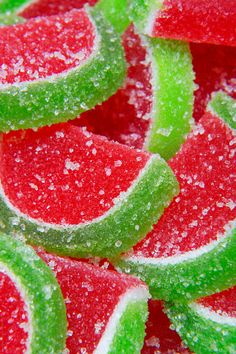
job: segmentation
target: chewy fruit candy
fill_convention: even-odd
[[[61,354],[65,346],[66,334],[66,319],[65,306],[59,286],[52,272],[30,247],[3,234],[0,234],[0,340],[0,352],[19,354],[24,353]]]
[[[47,249],[56,253],[79,257],[97,256],[104,257],[112,257],[131,247],[147,233],[177,192],[178,185],[173,173],[165,161],[158,156],[135,150],[114,142],[110,142],[105,138],[88,133],[86,129],[77,127],[68,123],[41,128],[36,132],[32,130],[12,132],[2,135],[1,146],[1,173],[0,214],[1,228],[10,232],[26,238],[32,244],[41,245]]]
[[[109,354],[127,353],[138,354],[142,347],[145,330],[145,323],[147,316],[147,301],[149,294],[146,286],[137,279],[131,277],[74,260],[59,257],[39,251],[39,254],[52,269],[56,276],[61,288],[66,303],[68,326],[66,347],[70,354],[82,353]]]
[[[236,9],[235,0],[148,0],[132,0],[130,15],[142,33],[155,37],[169,38],[193,42],[219,44],[236,46]]]
[[[191,56],[188,45],[180,42],[158,39],[150,39],[139,35],[132,24],[123,35],[123,44],[128,64],[128,73],[124,84],[116,94],[102,104],[91,110],[84,113],[74,123],[80,125],[86,125],[90,131],[97,133],[124,144],[137,148],[143,148],[151,152],[160,154],[163,158],[167,159],[173,156],[183,142],[186,135],[190,130],[190,120],[192,116],[193,104],[193,92],[194,88]]]
[[[80,9],[86,5],[92,6],[96,5],[97,9],[102,11],[105,18],[110,21],[115,28],[118,32],[122,33],[128,25],[129,21],[127,11],[127,0],[59,0],[19,0],[15,1],[9,0],[2,0],[0,4],[0,14],[14,13],[27,19],[36,17],[41,16],[48,16],[66,12],[76,8],[76,9]]]
[[[232,354],[236,352],[236,286],[234,287],[219,293],[201,299],[197,301],[186,304],[182,304],[168,305],[168,315],[171,319],[175,327],[183,339],[195,353],[200,353],[213,354],[211,353],[223,354],[227,353]]]
[[[118,264],[123,270],[140,276],[150,287],[151,293],[155,298],[176,300],[191,299],[210,294],[235,284],[236,264],[235,254],[236,250],[236,231],[234,222],[236,215],[236,187],[235,168],[236,162],[235,149],[236,145],[235,130],[230,127],[235,125],[233,118],[235,114],[235,101],[222,93],[218,93],[211,102],[209,110],[200,121],[178,153],[169,163],[180,183],[180,193],[170,205],[152,231],[142,242],[135,246],[133,251],[122,258]]]
[[[144,345],[142,349],[141,354],[177,354],[175,353],[184,354],[190,354],[190,352],[181,340],[181,339],[174,329],[171,327],[173,327],[164,311],[163,305],[161,301],[157,300],[149,300],[149,306],[148,304],[149,311],[149,315],[148,320],[146,324],[146,336],[144,341]]]
[[[0,27],[0,130],[5,131],[22,128],[36,127],[67,120],[75,117],[82,112],[91,108],[108,97],[117,90],[123,80],[125,69],[124,59],[119,37],[103,19],[99,13],[93,9],[81,9],[49,17],[39,17],[17,25]]]

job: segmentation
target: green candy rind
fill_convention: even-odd
[[[236,263],[236,229],[234,225],[229,224],[230,228],[225,235],[213,248],[208,250],[200,255],[181,261],[181,259],[173,264],[169,263],[155,264],[148,263],[148,258],[146,263],[130,260],[129,257],[114,260],[113,262],[119,269],[137,276],[148,284],[152,296],[157,299],[162,299],[170,301],[181,301],[192,300],[218,292],[231,286],[235,285]],[[214,110],[214,114],[223,119],[226,123],[235,124],[235,100],[220,92],[215,94],[213,99],[208,106],[208,110]]]
[[[48,224],[40,224],[35,221],[17,213],[14,209],[12,209],[4,199],[2,195],[0,197],[0,228],[20,237],[24,237],[29,243],[42,246],[47,250],[62,255],[68,255],[72,257],[87,257],[91,256],[110,257],[115,257],[119,254],[128,250],[141,239],[145,236],[155,222],[162,214],[164,209],[178,192],[178,184],[173,173],[165,161],[158,156],[153,156],[143,170],[141,175],[134,181],[134,185],[127,195],[121,197],[120,202],[105,217],[94,222],[90,222],[84,225],[67,228],[54,228]]]
[[[76,69],[72,69],[65,74],[53,79],[53,76],[44,80],[22,83],[19,86],[15,85],[10,85],[0,90],[0,130],[5,132],[11,130],[37,127],[69,120],[83,112],[90,109],[100,102],[104,101],[112,94],[116,91],[123,81],[125,73],[125,62],[123,49],[120,42],[120,38],[106,21],[104,21],[100,13],[94,9],[90,9],[89,13],[96,26],[101,39],[100,46],[97,53],[93,54],[83,65]]]
[[[170,318],[175,328],[185,343],[192,350],[196,353],[213,354],[211,353],[223,354],[236,352],[236,326],[226,324],[222,324],[215,322],[209,318],[202,316],[187,304],[181,303],[175,304],[166,304],[168,318]]]
[[[142,348],[145,335],[145,324],[147,319],[148,313],[148,307],[146,301],[140,301],[138,302],[130,303],[127,307],[122,316],[117,327],[116,333],[112,342],[111,348],[108,352],[108,354],[126,353],[139,354]]]
[[[23,299],[28,305],[32,316],[30,325],[32,332],[32,340],[30,344],[30,353],[35,354],[41,353],[43,354],[56,353],[61,354],[65,347],[67,326],[65,305],[60,288],[52,272],[40,258],[35,253],[32,248],[16,240],[1,233],[0,236],[0,270],[1,265],[12,273],[22,287],[27,297]]]
[[[21,17],[17,16],[13,14],[3,14],[5,15],[0,14],[0,26],[12,25],[16,24],[23,23],[26,21]]]
[[[192,59],[188,43],[177,41],[158,39],[154,38],[152,39],[147,39],[149,54],[152,58],[152,62],[154,102],[153,106],[151,127],[146,140],[146,149],[151,152],[158,153],[167,160],[171,158],[179,149],[191,129],[191,125],[194,97],[194,75],[192,65]]]

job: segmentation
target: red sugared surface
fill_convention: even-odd
[[[219,233],[224,233],[224,226],[230,221],[235,219],[236,215],[236,180],[235,175],[236,157],[235,153],[236,143],[235,135],[233,135],[232,131],[224,122],[207,112],[204,117],[201,119],[197,128],[188,138],[174,158],[169,163],[175,173],[180,184],[181,192],[166,210],[158,223],[154,226],[154,230],[141,242],[134,249],[134,255],[139,256],[159,258],[177,255],[199,248],[210,243],[211,241],[216,240]]]
[[[93,353],[97,346],[105,330],[109,320],[121,298],[129,289],[137,287],[144,286],[139,280],[116,272],[104,270],[98,267],[76,261],[47,254],[40,252],[39,254],[53,270],[56,276],[62,291],[63,296],[66,304],[68,325],[68,336],[66,345],[71,354],[81,353]],[[84,352],[82,350],[84,347]]]
[[[78,66],[91,55],[95,42],[95,31],[94,26],[85,10],[73,10],[69,13],[54,16],[38,18],[30,20],[24,23],[13,26],[6,26],[0,27],[0,84],[8,84],[17,83],[25,81],[32,81],[48,77],[52,75],[61,73]]]
[[[77,224],[92,220],[102,215],[110,209],[116,202],[121,193],[126,191],[136,179],[151,155],[144,152],[139,152],[117,143],[110,142],[105,138],[88,133],[85,129],[66,123],[42,128],[36,132],[32,130],[12,132],[2,135],[0,163],[1,184],[5,194],[12,204],[20,211],[36,219],[51,223],[62,224]]]
[[[236,45],[236,4],[235,0],[164,0],[162,9],[156,13],[155,21],[151,29],[151,35],[159,37],[170,38],[190,41],[195,42],[231,45]]]
[[[22,354],[26,352],[28,335],[27,329],[28,321],[28,317],[24,302],[19,292],[14,283],[9,276],[2,272],[0,272],[0,354]]]
[[[25,18],[31,18],[39,16],[54,15],[59,13],[63,13],[67,11],[69,11],[75,8],[80,9],[78,8],[82,8],[85,4],[92,6],[98,1],[96,0],[37,0],[31,2],[33,3],[27,6],[23,10],[19,12],[19,15],[24,17]]]
[[[195,92],[194,117],[197,121],[202,117],[205,111],[207,104],[211,97],[211,93],[219,90],[223,90],[229,95],[236,99],[236,47],[231,47],[206,44],[199,44],[191,43],[190,47],[193,58],[193,66],[196,77],[195,82],[198,88]]]
[[[224,291],[204,298],[198,301],[200,304],[223,316],[227,316],[235,318],[236,316],[236,286],[234,287]]]
[[[171,329],[171,324],[167,316],[163,311],[163,306],[161,301],[149,300],[149,317],[146,326],[146,335],[143,348],[141,353],[144,354],[177,354],[175,353],[189,354],[190,352],[185,346],[182,342],[181,339],[175,330]]]
[[[139,35],[135,33],[134,27],[131,25],[123,35],[123,44],[125,49],[126,57],[128,64],[128,71],[126,80],[123,87],[114,95],[104,103],[89,111],[82,114],[79,119],[72,122],[75,124],[84,125],[91,131],[97,134],[103,135],[111,139],[135,148],[142,148],[150,122],[153,99],[152,93],[151,76],[151,65],[146,48]]]

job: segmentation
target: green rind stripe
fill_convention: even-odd
[[[153,118],[151,129],[146,144],[146,148],[152,152],[158,152],[161,156],[167,160],[173,156],[179,149],[191,129],[191,125],[194,97],[194,75],[192,65],[192,59],[188,43],[183,42],[159,39],[154,38],[148,40],[150,51],[149,51],[152,58],[153,84],[154,97]]]
[[[57,229],[42,227],[24,217],[18,217],[13,210],[8,207],[1,196],[0,201],[0,228],[21,237],[25,237],[29,243],[42,246],[49,251],[64,255],[68,255],[74,257],[87,257],[91,256],[110,257],[114,257],[130,248],[146,235],[153,225],[162,214],[165,207],[169,204],[173,197],[178,191],[178,184],[172,171],[163,159],[161,159],[157,156],[153,156],[143,171],[142,175],[135,180],[135,184],[129,195],[122,199],[119,205],[115,208],[104,219],[78,227]]]
[[[116,266],[123,271],[137,276],[148,284],[150,292],[153,298],[158,299],[162,299],[172,301],[184,301],[199,298],[208,295],[235,285],[236,263],[236,229],[233,229],[213,250],[205,253],[198,257],[175,264],[159,265],[155,265],[148,263],[148,257],[146,264],[131,261],[128,259],[122,259],[116,262]]]
[[[17,16],[13,14],[3,14],[5,15],[0,14],[0,26],[12,25],[16,24],[23,23],[26,21],[21,17]]]
[[[200,315],[186,304],[167,304],[167,314],[183,340],[188,346],[192,350],[196,353],[207,354],[218,353],[216,354],[236,353],[236,327],[224,324],[217,323]]]
[[[32,3],[32,0],[1,0],[0,3],[0,14],[10,13],[11,12],[15,12],[20,8],[26,4],[28,3]]]
[[[226,93],[220,91],[215,93],[214,93],[212,98],[208,105],[208,108],[212,113],[217,115],[217,116],[222,118],[231,128],[232,129],[236,129],[236,100],[227,95]]]
[[[125,354],[129,353],[136,354],[140,353],[142,348],[145,334],[145,324],[147,319],[148,313],[148,307],[146,301],[141,301],[137,302],[133,302],[128,305],[121,318],[117,327],[116,333],[114,338],[110,349],[108,353],[111,354],[123,353]]]
[[[60,288],[52,272],[46,265],[35,253],[32,248],[3,234],[0,234],[0,261],[8,270],[16,276],[19,281],[26,294],[26,301],[30,309],[32,317],[32,323],[29,324],[32,328],[32,340],[30,346],[30,353],[35,354],[41,353],[44,354],[61,354],[65,347],[67,323],[66,320],[66,313],[64,301],[61,292]]]
[[[99,103],[105,100],[116,91],[123,81],[125,73],[125,69],[124,52],[120,42],[120,38],[104,20],[99,12],[93,9],[89,11],[94,22],[101,37],[100,47],[94,57],[90,58],[85,64],[78,68],[70,71],[65,75],[59,76],[53,80],[47,80],[28,82],[17,87],[13,85],[0,90],[0,130],[5,131],[23,128],[37,127],[69,120]]]

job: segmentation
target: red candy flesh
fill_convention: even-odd
[[[190,135],[180,151],[170,162],[170,164],[180,184],[181,192],[167,209],[158,223],[154,226],[154,230],[141,242],[134,249],[134,256],[154,257],[154,258],[174,256],[197,249],[208,244],[217,239],[220,233],[224,234],[224,226],[236,217],[236,188],[235,167],[236,163],[235,154],[236,140],[231,129],[224,122],[208,113],[201,120],[195,132]]]
[[[235,318],[236,316],[236,287],[234,287],[224,291],[204,298],[198,301],[198,303],[210,309],[218,314],[223,316],[227,316]]]
[[[23,24],[19,24],[14,26],[6,26],[0,27],[0,84],[10,84],[36,80],[45,78],[52,75],[60,74],[80,65],[85,60],[90,56],[93,50],[95,39],[95,31],[94,26],[84,10],[74,10],[68,13],[56,16],[33,19]]]
[[[167,316],[164,312],[162,302],[158,301],[150,300],[149,303],[149,317],[146,326],[146,335],[143,348],[141,353],[144,354],[177,354],[175,353],[189,354],[190,352],[185,346],[182,342],[177,332],[170,328],[171,324]]]
[[[84,113],[76,120],[72,122],[81,126],[85,125],[89,130],[97,134],[104,135],[110,139],[135,148],[143,148],[144,142],[150,123],[153,98],[152,94],[151,75],[151,64],[147,56],[147,51],[139,35],[135,33],[134,27],[131,25],[123,35],[123,45],[125,50],[128,67],[127,77],[123,87],[114,95],[105,102],[94,109]]]
[[[13,282],[9,276],[2,272],[0,272],[0,353],[9,354],[21,354],[26,352],[27,346],[28,333],[27,331],[28,317],[24,302],[18,290]]]
[[[42,128],[35,132],[31,130],[14,132],[2,135],[1,158],[1,181],[4,192],[11,203],[27,216],[46,222],[60,224],[70,224],[74,225],[95,219],[109,210],[116,202],[115,198],[119,197],[121,192],[125,192],[132,184],[150,157],[147,153],[137,151],[121,145],[110,142],[103,138],[90,134],[84,129],[66,123]]]
[[[198,121],[203,115],[212,93],[219,90],[223,90],[229,95],[236,99],[236,47],[231,47],[215,45],[191,43],[190,47],[193,58],[193,66],[196,77],[195,81],[198,87],[195,93],[194,118]]]
[[[61,13],[63,13],[71,10],[75,8],[79,9],[81,8],[86,4],[93,6],[98,1],[96,0],[37,0],[39,1],[35,1],[30,5],[26,7],[26,8],[19,12],[19,15],[24,17],[25,18],[31,18],[39,16],[43,16],[54,15]]]
[[[151,35],[155,37],[160,37],[177,39],[203,43],[208,43],[230,45],[236,45],[236,5],[235,0],[169,0],[164,0],[164,2],[161,10],[156,13],[155,19],[151,31]]]
[[[62,258],[40,252],[40,255],[43,259],[52,269],[55,274],[61,288],[66,305],[68,326],[68,336],[66,345],[71,354],[80,352],[83,353],[82,349],[84,348],[84,353],[93,353],[102,337],[110,318],[121,298],[127,290],[140,286],[144,286],[139,280],[128,276],[111,271],[104,270],[98,267],[83,263],[74,260]]]

